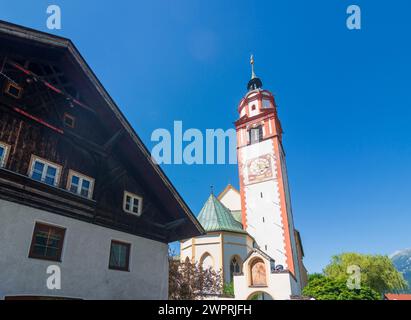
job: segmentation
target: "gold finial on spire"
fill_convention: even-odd
[[[254,57],[252,53],[250,58],[251,70],[252,68],[251,72],[252,70],[251,79],[257,78],[256,77],[256,75],[254,71]]]

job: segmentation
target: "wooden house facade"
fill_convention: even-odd
[[[159,167],[153,162],[147,149],[70,40],[0,21],[0,299],[27,296],[61,297],[84,299],[166,299],[168,278],[167,257],[168,243],[174,241],[199,235],[204,231],[188,207]],[[61,288],[48,288],[47,283],[50,276],[46,269],[51,265],[57,265],[61,270]]]

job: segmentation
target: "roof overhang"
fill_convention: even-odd
[[[152,159],[150,153],[137,134],[96,76],[71,40],[32,29],[10,23],[0,20],[0,39],[13,39],[34,47],[39,50],[55,50],[64,55],[81,71],[82,75],[104,102],[104,106],[97,106],[106,108],[115,120],[127,133],[129,140],[123,143],[123,148],[130,148],[130,159],[138,171],[144,175],[146,181],[150,181],[149,188],[151,188],[153,193],[161,195],[160,199],[162,206],[174,220],[184,219],[184,223],[178,228],[179,232],[169,238],[170,242],[186,238],[194,237],[204,233],[205,231],[192,212],[163,171]]]

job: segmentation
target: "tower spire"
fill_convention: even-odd
[[[252,70],[251,75],[251,79],[257,78],[257,77],[254,70],[254,58],[253,54],[251,54],[250,58],[251,72]]]
[[[256,75],[254,69],[254,56],[253,53],[250,57],[251,73],[251,78],[247,86],[248,91],[250,91],[258,89],[262,87],[262,82]]]

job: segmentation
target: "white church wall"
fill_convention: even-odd
[[[247,231],[255,240],[260,249],[265,252],[275,260],[277,264],[281,264],[286,268],[288,267],[286,263],[286,253],[283,229],[283,223],[281,215],[279,187],[277,180],[277,172],[274,159],[272,159],[272,167],[274,175],[274,179],[254,184],[247,185],[247,180],[244,188],[247,217]],[[247,161],[266,154],[272,154],[274,150],[272,140],[267,140],[256,144],[254,144],[240,149],[241,155],[244,165]],[[245,179],[247,179],[247,173],[244,173]]]
[[[287,273],[280,273],[276,274],[270,274],[268,277],[268,285],[264,287],[252,287],[247,280],[248,280],[246,276],[234,276],[235,300],[245,300],[250,299],[253,294],[260,292],[264,292],[268,294],[275,300],[289,300],[291,295],[293,295],[293,291],[291,285],[290,275]]]
[[[243,274],[239,276],[234,276],[234,290],[236,299],[250,299],[251,296],[259,292],[264,292],[270,295],[275,300],[289,300],[291,295],[298,294],[298,288],[295,281],[289,272],[280,273],[271,273],[270,261],[258,253],[255,252],[246,260],[243,266]],[[266,269],[266,286],[252,286],[251,281],[252,276],[251,273],[251,265],[255,258],[263,259]]]
[[[234,211],[241,210],[241,198],[240,194],[236,191],[230,188],[220,200],[223,205],[227,207],[229,210]]]
[[[192,244],[192,239],[188,239],[190,240],[187,240],[180,242],[180,261],[184,262],[187,257],[191,260],[192,258],[192,249],[193,251]]]
[[[248,254],[252,248],[249,245],[248,236],[244,234],[224,233],[224,247],[223,251],[224,255],[224,281],[229,284],[230,280],[230,267],[231,261],[234,256],[238,256],[241,260],[240,263],[242,264],[245,260]]]
[[[213,261],[212,266],[214,270],[219,271],[222,267],[222,261],[221,254],[222,250],[221,243],[221,238],[219,234],[208,234],[208,235],[196,238],[196,244],[195,253],[197,263],[203,255],[207,253],[211,255]]]
[[[207,252],[208,253],[203,254],[200,259],[200,263],[203,268],[206,269],[212,268],[215,269],[214,258],[212,255]]]
[[[180,258],[183,262],[188,256],[191,262],[191,260],[194,255],[194,262],[199,263],[201,259],[207,255],[211,256],[205,260],[205,267],[212,266],[218,272],[222,267],[222,256],[221,235],[218,233],[209,233],[209,234],[191,239],[185,241],[181,243],[180,250]]]
[[[297,246],[295,237],[294,226],[293,216],[292,211],[291,198],[289,186],[287,170],[286,165],[285,156],[282,149],[279,151],[281,152],[280,156],[281,160],[283,177],[285,193],[287,210],[287,215],[289,222],[290,232],[292,251],[294,263],[295,275],[300,283],[301,275],[298,260]],[[300,288],[302,284],[298,283],[298,288]]]

